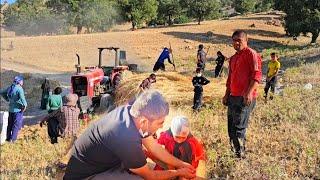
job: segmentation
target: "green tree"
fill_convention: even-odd
[[[269,10],[273,8],[274,6],[274,0],[258,0],[255,6],[255,12],[264,12]]]
[[[66,14],[69,25],[72,26],[77,27],[77,33],[80,33],[85,26],[88,32],[95,32],[104,31],[108,29],[114,25],[119,19],[117,7],[115,1],[97,0],[47,0],[47,6],[51,8],[53,12],[61,14]]]
[[[121,8],[122,12],[122,16],[128,21],[132,23],[132,29],[134,30],[138,27],[142,25],[142,23],[146,22],[147,23],[153,19],[157,18],[158,2],[155,0],[118,0],[118,2]]]
[[[275,7],[280,10],[284,11],[286,13],[285,20],[285,29],[288,35],[293,36],[299,36],[301,33],[305,34],[310,33],[312,34],[312,38],[311,43],[315,43],[319,35],[320,31],[320,0],[311,0],[313,1],[307,0],[276,0],[275,3]]]
[[[237,12],[242,13],[240,14],[245,14],[250,12],[254,12],[255,8],[255,6],[257,2],[256,0],[234,0],[233,2],[233,6]]]
[[[50,33],[60,33],[64,26],[65,22],[61,16],[55,14],[50,11],[45,5],[45,1],[41,0],[31,0],[27,1],[19,0],[14,3],[10,5],[4,12],[4,23],[7,29],[11,30],[15,32],[19,35],[36,35]]]
[[[159,5],[158,8],[158,15],[157,19],[159,19],[163,21],[168,23],[170,25],[174,24],[173,23],[174,18],[178,17],[183,13],[180,5],[179,0],[158,0]]]
[[[181,3],[182,6],[187,8],[187,12],[190,17],[195,18],[196,18],[199,25],[200,25],[201,21],[202,21],[206,18],[214,19],[215,18],[219,17],[220,13],[219,10],[221,6],[220,1],[218,0],[182,0]]]

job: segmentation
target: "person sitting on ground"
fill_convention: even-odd
[[[191,164],[196,170],[196,175],[201,178],[205,178],[205,153],[204,149],[202,145],[191,133],[190,126],[189,122],[187,118],[183,116],[175,116],[172,120],[170,129],[161,133],[158,141],[159,144],[163,145],[166,150],[171,154],[177,158],[183,161]],[[160,162],[147,152],[146,153],[149,157],[157,163],[154,169],[156,170],[173,169],[170,166]]]
[[[166,46],[161,53],[157,61],[154,66],[153,71],[153,72],[157,72],[160,68],[163,71],[165,71],[165,67],[164,63],[165,59],[168,59],[168,62],[174,66],[175,68],[175,63],[174,65],[171,61],[170,54],[172,54],[172,49],[170,48],[169,50]]]
[[[265,93],[264,98],[267,99],[268,93],[268,92],[271,86],[271,93],[273,93],[270,96],[271,101],[273,99],[273,95],[275,91],[275,87],[277,82],[277,78],[278,72],[280,68],[281,65],[279,61],[278,60],[278,56],[275,52],[271,53],[271,60],[268,65],[268,69],[266,77],[266,84],[264,90]]]
[[[53,94],[50,95],[47,102],[46,108],[48,112],[49,113],[53,112],[55,110],[60,109],[58,108],[62,107],[62,96],[61,98],[62,88],[60,87],[56,87],[54,90]]]
[[[156,74],[152,73],[148,78],[144,79],[140,85],[141,86],[139,86],[142,91],[149,89],[150,89],[151,85],[151,84],[156,82]]]
[[[221,52],[222,51],[218,51],[217,54],[218,58],[217,56],[216,62],[215,73],[215,77],[216,79],[219,75],[220,76],[223,65],[226,58],[225,57]]]
[[[199,110],[200,109],[202,105],[203,87],[201,86],[206,85],[211,82],[203,76],[202,77],[201,68],[198,67],[196,70],[196,75],[197,76],[193,77],[192,81],[194,88],[194,100],[193,107],[191,107],[195,110]]]
[[[114,179],[118,180],[137,179],[150,179],[154,180],[161,179],[169,179],[180,176],[191,179],[195,177],[195,169],[191,165],[176,158],[170,154],[158,144],[152,136],[157,130],[163,126],[165,119],[169,112],[169,107],[168,103],[158,91],[152,90],[148,90],[141,93],[133,103],[132,105],[128,104],[118,107],[104,116],[99,120],[91,123],[91,126],[86,129],[80,136],[75,143],[72,149],[72,154],[68,163],[64,179]],[[142,148],[142,145],[157,158],[166,163],[177,168],[176,170],[158,171],[151,170],[147,164],[146,158]]]
[[[200,44],[198,48],[197,55],[197,66],[199,69],[200,67],[203,72],[205,68],[205,66],[207,53],[205,51],[204,53],[204,48],[203,44]]]

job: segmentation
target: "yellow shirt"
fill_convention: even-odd
[[[270,77],[274,76],[276,74],[277,70],[281,69],[280,68],[280,62],[276,60],[274,61],[271,60],[268,65],[268,75],[266,76]]]

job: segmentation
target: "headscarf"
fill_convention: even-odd
[[[12,98],[13,94],[14,91],[17,85],[21,85],[23,81],[23,76],[18,75],[20,76],[15,76],[14,81],[13,79],[13,83],[9,88],[7,92],[7,94],[8,98]]]

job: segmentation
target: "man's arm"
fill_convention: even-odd
[[[169,170],[159,171],[151,170],[148,166],[147,164],[143,166],[143,167],[135,169],[131,169],[129,170],[146,180],[164,180],[169,179],[180,176],[183,177],[190,179],[195,177],[195,174],[192,173],[190,169],[186,168],[182,168],[177,170]]]
[[[19,90],[19,96],[22,102],[23,107],[22,111],[25,111],[27,106],[27,102],[25,98],[24,91],[21,87],[21,90]]]
[[[181,168],[186,167],[194,171],[195,171],[193,167],[189,164],[182,161],[176,158],[169,153],[159,144],[151,137],[150,137],[142,139],[142,142],[146,149],[151,153],[158,159],[164,162],[164,163],[168,164],[177,168]]]
[[[226,89],[225,94],[223,98],[223,103],[226,107],[228,100],[228,99],[230,95],[231,91],[230,87],[231,81],[231,75],[232,71],[231,66],[231,60],[229,63],[229,71],[227,80],[226,85]]]

